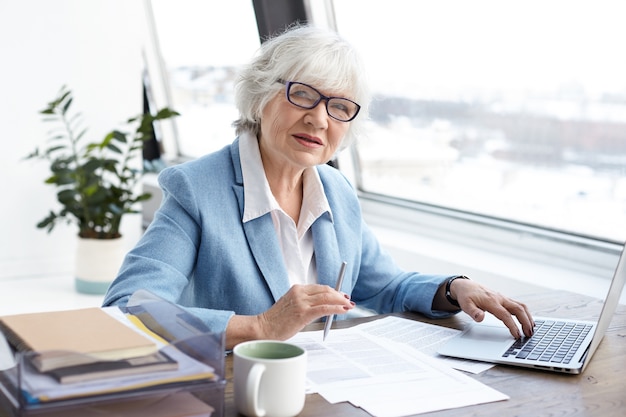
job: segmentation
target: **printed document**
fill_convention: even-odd
[[[458,371],[413,347],[367,333],[373,329],[371,324],[364,329],[359,326],[347,329],[332,329],[326,340],[322,342],[322,331],[300,333],[288,340],[305,348],[308,354],[308,388],[310,393],[317,392],[330,403],[347,402],[366,411],[375,417],[398,417],[509,399],[508,396],[489,387]]]
[[[398,317],[389,316],[384,318],[359,325],[357,328],[372,336],[381,337],[389,341],[397,342],[411,347],[442,362],[443,363],[456,369],[475,374],[478,374],[495,366],[490,363],[460,359],[442,356],[437,353],[438,348],[444,344],[451,338],[462,332],[458,330]]]

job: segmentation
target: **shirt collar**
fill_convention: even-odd
[[[244,184],[244,210],[242,222],[246,222],[262,216],[274,210],[282,210],[271,192],[264,170],[256,137],[249,133],[245,133],[240,136],[239,145],[242,173]],[[332,213],[317,169],[311,167],[305,169],[303,176],[303,201],[298,229],[302,227],[306,230],[319,217],[326,212],[330,213],[332,221]]]

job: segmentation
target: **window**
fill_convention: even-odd
[[[613,242],[623,242],[626,225],[626,54],[622,53],[626,29],[621,20],[621,2],[608,0],[572,2],[568,0],[504,2],[496,0],[452,0],[422,1],[400,0],[333,0],[333,11],[338,31],[361,49],[376,96],[372,107],[370,132],[356,143],[359,188],[364,191],[485,216]]]
[[[166,159],[194,158],[218,149],[232,142],[235,136],[231,123],[238,117],[233,98],[233,84],[237,66],[248,62],[260,45],[253,6],[251,0],[230,0],[226,2],[216,2],[201,0],[148,0],[152,15],[148,19],[154,24],[152,37],[158,60],[163,72],[149,77],[154,90],[159,90],[168,97],[157,101],[163,101],[181,114],[175,121],[175,127],[164,145]],[[152,64],[151,68],[154,74],[158,65]]]
[[[362,51],[375,94],[368,133],[354,146],[356,181],[362,193],[390,197],[455,214],[472,216],[612,242],[623,242],[626,228],[626,58],[621,43],[626,37],[626,27],[620,22],[620,0],[574,1],[569,0],[502,2],[495,0],[304,0],[310,19],[316,24],[333,26]],[[260,44],[252,1],[234,0],[221,4],[199,0],[147,0],[153,10],[155,33],[164,68],[165,91],[170,95],[168,103],[182,114],[175,122],[177,140],[164,146],[167,156],[194,158],[230,143],[235,135],[230,123],[238,116],[232,101],[232,81],[238,66],[248,61]]]

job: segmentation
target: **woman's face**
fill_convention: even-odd
[[[298,170],[328,162],[332,158],[349,128],[351,122],[341,122],[330,117],[326,110],[326,103],[323,99],[314,109],[306,109],[298,107],[287,101],[284,88],[272,98],[265,107],[262,113],[260,138],[259,142],[264,165],[269,162],[272,166],[291,168]],[[343,92],[319,90],[323,94],[330,96],[346,97]]]

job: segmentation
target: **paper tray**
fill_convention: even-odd
[[[16,407],[0,392],[0,417],[33,417],[37,416],[48,417],[166,417],[176,416],[213,417],[224,417],[224,399],[225,381],[218,381],[209,383],[198,383],[185,386],[173,387],[156,387],[152,389],[143,391],[129,392],[119,395],[93,397],[79,400],[70,400],[25,407]]]
[[[161,299],[146,291],[141,290],[134,294],[125,310],[140,319],[144,326],[170,342],[160,350],[179,360],[179,367],[193,365],[185,378],[178,372],[172,377],[147,382],[143,376],[123,377],[114,379],[114,384],[104,389],[99,380],[77,384],[58,384],[52,377],[38,373],[32,365],[31,359],[37,352],[17,353],[15,366],[0,372],[0,417],[3,410],[11,416],[49,415],[54,417],[71,416],[74,411],[85,417],[91,415],[134,416],[131,411],[122,411],[123,405],[130,410],[143,407],[144,411],[153,407],[156,412],[150,412],[150,417],[160,417],[158,412],[163,411],[179,402],[197,406],[201,412],[201,404],[208,405],[213,409],[211,414],[197,412],[189,415],[209,415],[222,417],[225,384],[224,375],[224,335],[210,332],[197,318],[176,305]],[[41,381],[52,385],[52,391],[42,391]],[[190,394],[201,402],[190,399],[183,401]],[[67,385],[73,385],[68,390]]]

